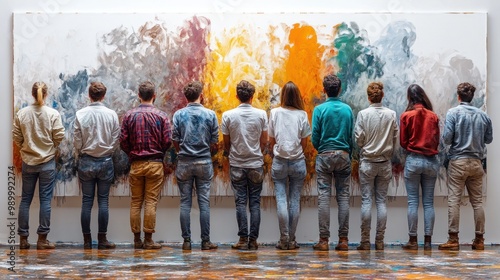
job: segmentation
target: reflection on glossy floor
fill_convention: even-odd
[[[244,251],[232,250],[229,245],[222,245],[216,251],[201,251],[199,245],[194,244],[192,252],[183,252],[179,245],[165,246],[160,250],[133,250],[130,245],[119,246],[114,250],[84,250],[79,246],[68,246],[49,251],[38,251],[34,249],[20,251],[16,249],[15,272],[8,271],[9,265],[5,260],[0,263],[1,277],[15,279],[43,278],[64,279],[77,279],[81,278],[92,279],[114,278],[127,279],[181,279],[260,278],[282,279],[289,278],[330,279],[334,278],[353,279],[446,279],[468,278],[481,279],[500,279],[500,247],[488,246],[485,251],[480,252],[472,251],[470,246],[462,246],[459,252],[443,252],[434,248],[432,252],[416,251],[404,251],[398,246],[387,246],[385,251],[357,251],[353,245],[348,252],[338,252],[333,250],[326,252],[313,251],[311,245],[303,245],[300,249],[292,251],[280,251],[271,246],[261,246],[258,251]],[[10,252],[7,247],[2,247],[4,258]]]

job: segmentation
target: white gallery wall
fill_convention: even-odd
[[[12,165],[12,142],[11,135],[12,123],[13,85],[12,64],[13,58],[12,45],[12,12],[61,12],[142,13],[195,13],[296,12],[386,12],[399,13],[426,12],[488,12],[488,112],[492,119],[495,132],[500,128],[500,112],[495,110],[500,102],[500,67],[499,63],[500,35],[500,2],[491,0],[428,0],[414,1],[392,0],[383,1],[379,0],[337,1],[333,2],[317,0],[303,1],[224,0],[168,1],[145,0],[141,1],[93,0],[84,1],[70,0],[5,0],[0,3],[0,33],[5,34],[0,43],[0,89],[5,101],[0,103],[0,171],[0,244],[7,243],[10,231],[7,225],[11,222],[8,218],[8,167]],[[495,172],[500,166],[499,147],[500,141],[495,134],[493,144],[488,147],[488,193],[484,205],[486,213],[486,232],[485,237],[487,243],[500,243],[500,219],[497,215],[500,211],[500,190],[497,186],[500,181],[500,174]],[[53,200],[51,232],[48,237],[54,241],[81,242],[80,213],[81,197],[66,197]],[[237,228],[233,199],[229,197],[212,199],[211,218],[212,240],[216,242],[231,242],[237,240]],[[179,219],[179,197],[163,197],[158,205],[157,220],[155,239],[170,242],[181,241]],[[110,240],[117,242],[131,242],[132,238],[129,225],[129,207],[130,199],[126,197],[112,197],[110,201],[110,220],[108,232]],[[395,243],[407,240],[406,197],[398,197],[388,203],[388,219],[386,235],[386,242]],[[317,210],[316,201],[312,200],[303,205],[297,233],[298,242],[312,242],[318,239]],[[279,236],[274,200],[267,198],[263,200],[262,222],[259,241],[264,242],[276,242]],[[447,206],[445,197],[435,197],[436,221],[434,235],[434,242],[446,241],[447,236]],[[460,231],[461,242],[466,243],[473,239],[474,235],[472,208],[469,204],[462,207]],[[351,242],[360,242],[360,197],[351,199],[350,230],[349,238]],[[34,198],[30,215],[31,237],[35,239],[38,222],[38,199]],[[199,209],[194,202],[192,213],[192,224],[193,240],[199,241]],[[332,199],[331,232],[333,241],[337,238],[337,205]],[[386,25],[391,16],[373,14],[373,28],[381,28]],[[97,203],[95,203],[92,220],[92,232],[97,233]],[[423,235],[423,216],[420,208],[419,235]],[[20,201],[17,197],[15,217]],[[467,40],[467,33],[462,33],[463,39]],[[462,32],[459,30],[450,30],[450,32]],[[372,224],[375,228],[375,214]]]

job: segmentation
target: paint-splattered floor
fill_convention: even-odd
[[[484,252],[473,252],[470,246],[462,246],[459,252],[445,252],[435,249],[431,252],[417,251],[404,251],[398,246],[387,246],[384,251],[359,252],[352,245],[349,252],[339,252],[332,250],[328,252],[313,251],[311,245],[303,245],[299,250],[289,251],[280,251],[271,246],[261,246],[258,251],[242,251],[232,250],[229,245],[222,245],[216,251],[203,251],[195,244],[191,252],[183,252],[178,245],[166,246],[159,250],[135,250],[128,246],[119,246],[114,250],[84,250],[76,246],[61,247],[53,251],[16,250],[15,273],[8,270],[9,265],[2,260],[0,278],[23,279],[43,278],[62,279],[101,279],[108,278],[131,279],[176,279],[269,278],[276,279],[291,278],[330,279],[334,278],[349,279],[459,279],[471,278],[478,279],[500,279],[500,247],[488,246]],[[10,252],[7,247],[2,247],[4,257]]]

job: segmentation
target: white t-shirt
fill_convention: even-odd
[[[263,155],[260,146],[260,139],[262,132],[268,130],[267,115],[265,111],[244,103],[240,105],[236,108],[223,113],[222,118],[221,130],[223,135],[230,135],[231,145],[229,153],[229,162],[231,166],[242,168],[258,168],[263,166]]]
[[[271,110],[269,121],[269,132],[268,130],[269,137],[275,138],[276,142],[275,146],[273,147],[274,155],[286,159],[291,159],[291,160],[304,158],[304,154],[300,143],[302,138],[305,138],[311,134],[311,130],[306,112],[302,110],[282,108],[284,107],[279,107]]]

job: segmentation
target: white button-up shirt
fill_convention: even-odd
[[[74,123],[74,146],[79,154],[86,154],[95,157],[99,157],[110,156],[119,145],[120,127],[116,112],[106,107],[100,102],[93,102],[88,106],[76,112],[75,122]]]

